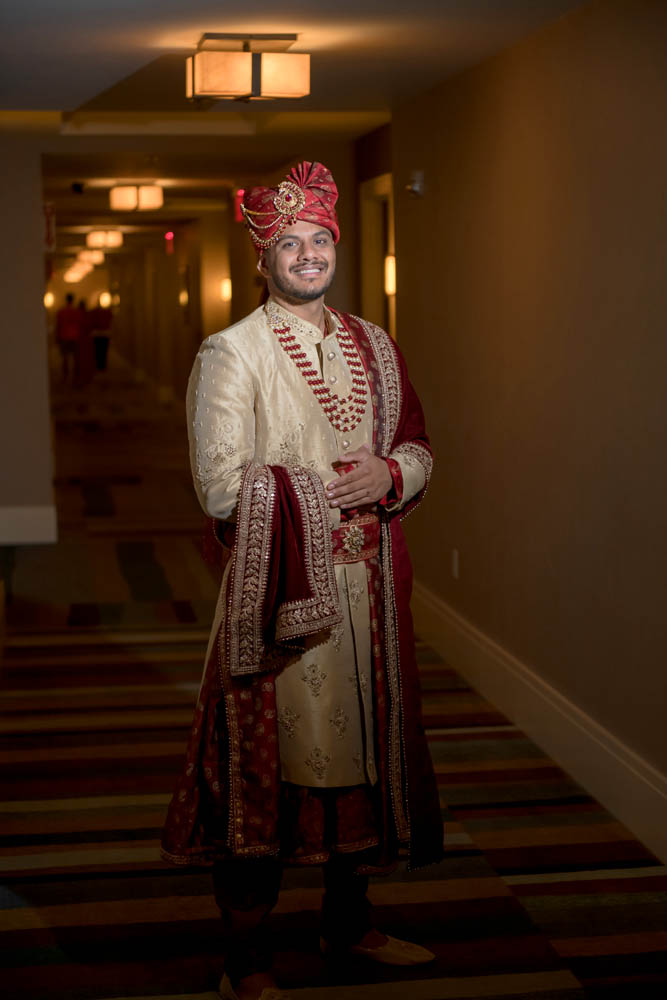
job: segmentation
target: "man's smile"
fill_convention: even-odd
[[[323,272],[326,268],[326,265],[322,264],[320,265],[310,265],[303,267],[292,269],[292,273],[295,273],[301,276],[316,276]]]

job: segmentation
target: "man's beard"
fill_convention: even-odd
[[[323,281],[314,287],[299,287],[291,281],[289,277],[280,277],[273,274],[271,275],[273,282],[278,290],[289,299],[298,302],[305,302],[312,301],[321,297],[327,292],[331,285],[335,276],[335,265],[329,265],[326,271],[322,272]]]

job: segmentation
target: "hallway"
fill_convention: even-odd
[[[56,546],[4,548],[2,570],[8,595],[0,742],[2,785],[0,859],[5,885],[2,896],[3,995],[10,1000],[106,1000],[117,998],[215,997],[219,925],[205,870],[176,870],[158,860],[159,831],[186,739],[217,589],[214,575],[201,558],[202,517],[191,489],[182,408],[155,402],[115,354],[109,373],[82,390],[66,390],[55,381],[52,399],[56,421],[56,491],[60,539]],[[667,978],[667,871],[629,833],[430,649],[418,647],[423,674],[425,720],[442,795],[446,824],[446,859],[437,867],[376,881],[372,890],[381,928],[422,942],[437,954],[437,963],[414,971],[365,966],[360,960],[329,967],[316,953],[319,870],[288,870],[274,923],[278,978],[302,1000],[452,1000],[459,997],[662,998]]]

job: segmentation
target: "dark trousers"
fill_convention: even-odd
[[[102,371],[106,370],[107,364],[107,355],[109,344],[109,336],[94,335],[93,340],[94,344],[94,348],[96,368],[98,371]]]
[[[269,971],[272,963],[272,953],[267,926],[269,914],[277,902],[282,876],[282,861],[276,857],[251,859],[234,859],[216,864],[213,869],[214,892],[223,923],[224,952],[224,968],[233,984],[253,973]],[[334,855],[324,866],[324,892],[321,920],[321,934],[329,942],[341,946],[356,944],[373,926],[371,907],[367,897],[368,877],[355,874],[354,869],[359,860],[353,855]]]

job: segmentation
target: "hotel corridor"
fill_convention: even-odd
[[[2,826],[4,997],[25,1000],[98,1000],[125,997],[215,997],[219,926],[206,870],[180,871],[159,861],[158,841],[161,824],[184,747],[218,585],[200,553],[203,519],[191,489],[182,407],[155,403],[116,354],[109,372],[81,390],[64,390],[54,378],[59,539],[56,546],[4,548],[2,569],[9,597],[2,681]],[[667,876],[665,870],[631,835],[432,651],[421,644],[425,719],[442,794],[446,823],[446,859],[437,867],[376,880],[371,892],[383,930],[420,941],[437,953],[437,963],[414,971],[363,965],[363,959],[329,966],[317,953],[320,870],[289,870],[273,923],[280,981],[303,1000],[439,1000],[462,997],[656,997],[664,995],[667,930]]]

